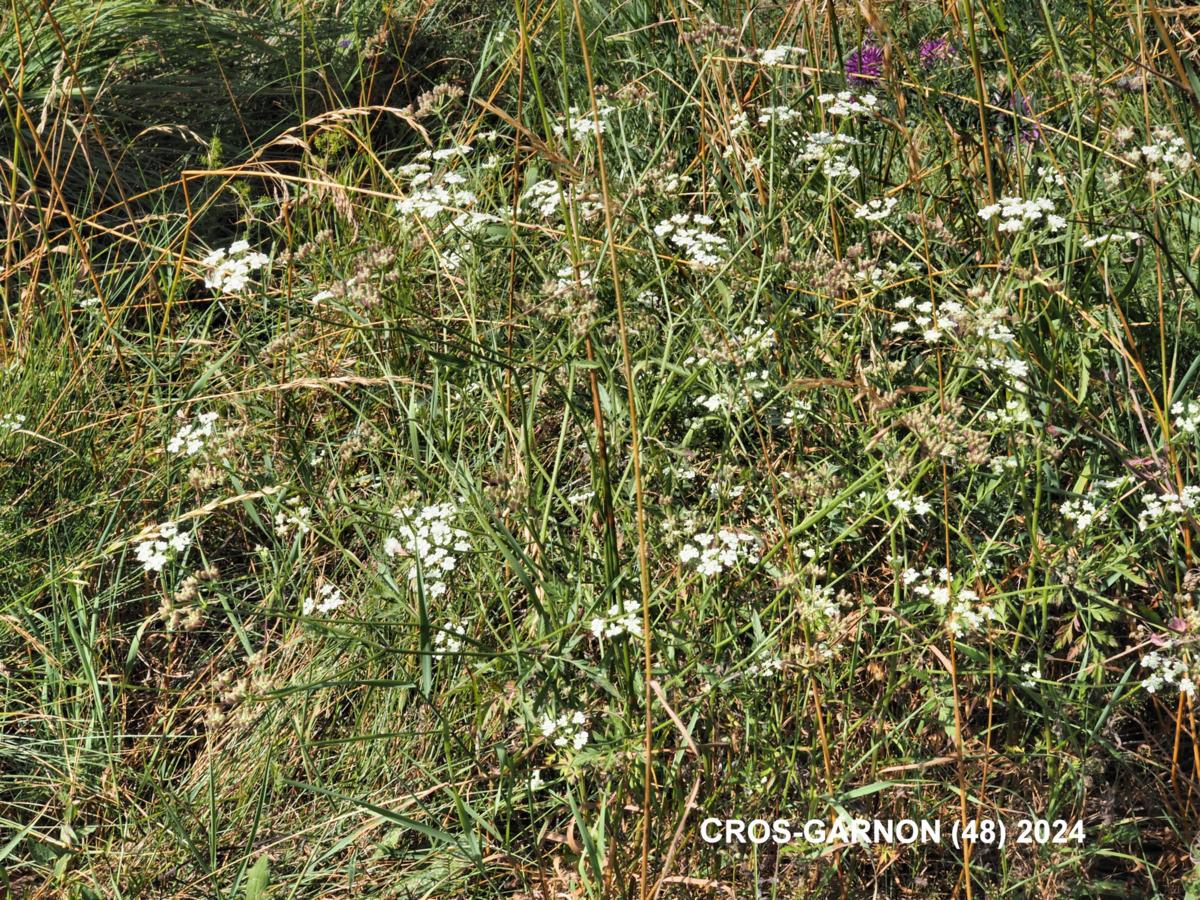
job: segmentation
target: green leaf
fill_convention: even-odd
[[[269,883],[269,862],[267,854],[263,854],[257,860],[252,868],[248,872],[244,896],[246,900],[265,900],[268,896],[267,890]]]

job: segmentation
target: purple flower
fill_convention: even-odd
[[[1015,91],[1010,94],[1009,106],[1018,117],[1024,117],[1030,121],[1018,120],[1018,130],[1020,139],[1023,143],[1030,144],[1036,143],[1041,137],[1040,128],[1036,120],[1031,101],[1024,95]]]
[[[878,80],[882,76],[883,66],[883,50],[879,46],[864,42],[860,47],[848,55],[844,63],[844,67],[848,83],[853,86],[867,86]]]
[[[992,93],[993,105],[999,110],[995,115],[995,121],[1003,132],[1010,133],[1015,124],[1016,135],[1023,144],[1032,145],[1041,139],[1041,131],[1031,99],[1018,91],[1008,90]]]
[[[927,70],[947,61],[956,54],[955,47],[944,38],[934,38],[923,41],[919,48],[919,57],[921,66]]]

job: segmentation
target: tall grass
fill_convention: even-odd
[[[1192,667],[1200,576],[1192,548],[1198,460],[1195,79],[1189,11],[1146,3],[710,5],[603,4],[152,4],[10,4],[0,15],[3,327],[0,331],[0,886],[14,897],[222,897],[1191,896],[1197,804]],[[1008,824],[1006,845],[708,843],[706,819],[831,820],[841,816]],[[1017,842],[1026,818],[1082,824],[1083,840]]]

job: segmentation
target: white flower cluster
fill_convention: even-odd
[[[682,548],[679,555],[681,561],[684,565],[695,562],[697,571],[704,576],[712,576],[732,568],[742,561],[752,565],[758,562],[758,540],[751,534],[722,528],[714,535],[703,532],[695,534]]]
[[[540,723],[540,729],[543,736],[548,738],[552,737],[554,746],[560,748],[570,746],[577,751],[582,749],[588,742],[590,735],[586,727],[588,721],[582,712],[576,711],[572,713],[564,713],[556,718],[544,714]]]
[[[1064,174],[1052,168],[1045,166],[1038,166],[1037,171],[1038,177],[1048,184],[1060,187],[1065,187],[1067,183],[1067,179]]]
[[[742,372],[742,383],[738,386],[730,386],[723,392],[701,395],[693,399],[693,405],[702,409],[709,413],[727,412],[732,415],[745,414],[751,409],[753,402],[762,400],[771,384],[770,373],[767,369],[758,370],[748,369]],[[691,420],[693,425],[698,424],[698,420]]]
[[[303,615],[310,616],[315,612],[321,614],[327,614],[334,611],[344,604],[344,598],[340,590],[334,585],[330,583],[324,583],[318,590],[316,594],[306,597],[303,603]]]
[[[553,179],[542,179],[529,186],[521,196],[521,202],[535,211],[543,219],[553,217],[559,210],[561,197],[563,193],[557,181]]]
[[[1025,400],[1021,398],[1012,398],[1007,400],[1003,410],[988,410],[985,414],[985,419],[989,422],[1002,427],[1015,427],[1029,423],[1032,419]]]
[[[709,268],[718,266],[729,251],[729,246],[726,239],[707,230],[715,222],[711,217],[703,214],[684,214],[680,213],[659,222],[653,230],[657,237],[667,239],[685,255],[698,265]]]
[[[604,102],[598,103],[595,118],[590,109],[586,110],[572,106],[561,122],[552,126],[553,133],[559,137],[569,134],[572,140],[578,142],[605,133],[607,129],[606,119],[616,108]]]
[[[738,110],[729,117],[726,123],[728,131],[727,140],[731,143],[727,143],[722,152],[723,156],[728,157],[734,150],[733,141],[747,135],[750,129],[749,117],[744,111]]]
[[[770,656],[765,659],[751,663],[746,669],[743,676],[750,679],[759,679],[772,677],[782,672],[784,665],[783,660],[777,656]]]
[[[1043,677],[1042,673],[1035,663],[1025,662],[1018,668],[1022,678],[1020,683],[1022,687],[1028,688],[1032,688],[1036,686],[1036,682],[1041,680]]]
[[[970,309],[957,301],[949,298],[941,300],[935,308],[931,300],[918,301],[912,295],[905,295],[895,302],[896,309],[911,315],[911,320],[897,320],[890,329],[896,333],[906,333],[915,326],[921,330],[923,338],[931,343],[955,334],[968,335],[1000,343],[1011,343],[1015,337],[1005,322],[1010,313],[1003,306],[993,303],[990,294],[973,292],[969,295],[976,300],[977,305]]]
[[[731,341],[736,360],[740,364],[745,364],[759,359],[767,355],[777,344],[778,340],[775,328],[765,327],[765,319],[755,319],[755,324],[745,326],[740,334],[733,337]]]
[[[135,557],[141,564],[145,572],[161,572],[168,561],[186,550],[192,543],[192,535],[188,532],[180,531],[176,523],[169,521],[157,526],[157,537],[139,543],[135,549]]]
[[[872,112],[877,107],[878,101],[876,96],[872,93],[868,93],[858,96],[848,91],[843,91],[836,93],[825,93],[818,96],[818,101],[824,106],[829,114],[836,116],[854,116]]]
[[[1109,233],[1086,238],[1081,243],[1082,249],[1091,249],[1097,247],[1106,247],[1115,242],[1133,243],[1141,238],[1141,234],[1136,231],[1128,230],[1121,233]]]
[[[828,178],[837,178],[841,177],[856,178],[862,173],[847,157],[829,157],[822,164],[822,172]]]
[[[1142,658],[1141,665],[1150,672],[1141,683],[1148,693],[1155,694],[1165,687],[1172,687],[1190,697],[1194,696],[1196,686],[1190,674],[1188,665],[1182,660],[1158,651],[1151,651]],[[1169,641],[1163,649],[1169,648]]]
[[[1015,456],[1007,455],[997,455],[989,458],[989,467],[992,474],[999,476],[1011,471],[1015,471],[1019,466],[1019,462]]]
[[[789,427],[806,418],[811,414],[814,405],[812,400],[793,397],[782,412],[780,422],[785,427]],[[785,473],[785,477],[790,477],[789,473]]]
[[[442,162],[450,159],[466,157],[473,152],[473,148],[467,144],[458,144],[443,148],[426,150],[416,155],[415,159],[419,161],[432,162]],[[419,162],[402,168],[402,172],[413,166],[420,166]]]
[[[5,432],[9,433],[22,429],[27,418],[22,414],[15,414],[9,413],[0,417],[0,432]]]
[[[278,511],[274,517],[274,529],[277,536],[287,538],[294,530],[301,536],[308,534],[311,529],[311,507],[299,504],[299,497],[294,497],[287,501],[289,508]]]
[[[991,294],[983,293],[977,297],[978,306],[970,312],[968,327],[973,334],[984,339],[1001,343],[1012,343],[1015,337],[1005,321],[1009,318],[1009,311],[1000,304],[993,304]]]
[[[811,587],[804,587],[800,589],[796,605],[802,619],[810,623],[821,624],[840,617],[842,611],[841,605],[844,595],[836,595],[830,585],[815,585]]]
[[[395,205],[398,212],[405,215],[414,215],[427,220],[435,218],[443,212],[456,212],[469,210],[477,204],[478,198],[476,194],[461,187],[467,182],[465,176],[453,171],[442,172],[438,177],[425,165],[411,177],[409,195],[397,201]],[[402,171],[411,170],[411,166]]]
[[[926,341],[933,343],[959,328],[960,321],[966,314],[965,306],[951,299],[942,300],[935,309],[931,300],[918,301],[912,295],[906,295],[894,303],[897,309],[906,312],[912,310],[912,320],[898,320],[890,327],[894,333],[904,333],[911,329],[914,325],[921,329],[922,336]]]
[[[594,288],[594,278],[591,271],[582,267],[584,262],[578,270],[571,263],[561,267],[555,272],[555,278],[548,282],[547,290],[550,295],[558,297],[571,295],[577,292],[587,292]]]
[[[1143,509],[1139,515],[1139,527],[1144,530],[1152,523],[1176,515],[1182,515],[1191,511],[1200,500],[1200,486],[1185,486],[1181,492],[1168,491],[1161,494],[1147,493],[1143,494]]]
[[[681,194],[691,181],[692,176],[679,172],[672,171],[661,176],[661,180],[657,181],[654,186],[661,196],[675,197]],[[603,209],[600,205],[596,204],[597,209]]]
[[[435,597],[445,595],[447,588],[444,578],[457,567],[457,554],[468,552],[470,548],[465,531],[452,525],[457,511],[451,503],[428,505],[418,512],[412,506],[399,510],[398,517],[405,521],[397,535],[387,538],[383,551],[390,557],[402,557],[411,561],[407,576],[414,585],[421,580],[428,595]]]
[[[980,630],[988,622],[997,620],[998,616],[990,604],[982,602],[975,591],[968,589],[961,589],[952,594],[953,602],[948,608],[947,628],[957,637]]]
[[[1200,427],[1200,400],[1194,399],[1189,399],[1185,401],[1178,401],[1173,404],[1170,411],[1175,418],[1173,423],[1177,432],[1189,435],[1195,435]]]
[[[879,222],[889,217],[897,204],[897,199],[893,197],[873,198],[857,208],[854,213],[855,218],[863,219],[873,222]]]
[[[772,67],[785,64],[793,58],[806,56],[808,52],[807,48],[785,45],[781,45],[774,47],[757,49],[751,57],[764,67]]]
[[[933,568],[929,567],[919,570],[910,567],[901,572],[901,581],[904,586],[908,587],[933,578],[934,572]],[[948,569],[943,567],[938,572],[938,578],[943,582],[948,582],[950,578]],[[927,584],[915,589],[915,592],[923,596],[929,596],[930,590]],[[897,563],[897,559],[893,558],[893,564]]]
[[[911,568],[902,572],[901,581],[914,595],[927,598],[940,610],[946,614],[946,627],[956,637],[979,630],[988,622],[999,618],[991,604],[982,601],[975,591],[964,588],[956,590],[952,587],[949,572],[946,568],[939,569],[936,580],[931,566],[919,571]]]
[[[201,263],[209,269],[205,281],[206,287],[221,293],[236,293],[245,289],[249,283],[251,273],[262,269],[269,261],[269,257],[260,252],[250,252],[249,243],[243,239],[232,243],[229,248],[218,248],[207,255]]]
[[[695,398],[693,402],[695,406],[701,407],[711,413],[729,408],[729,402],[727,398],[720,394],[712,394],[710,395],[702,395]]]
[[[1077,531],[1082,531],[1088,528],[1091,524],[1106,521],[1106,512],[1102,509],[1098,509],[1090,496],[1068,499],[1061,504],[1059,509],[1064,518],[1072,522]]]
[[[622,603],[611,605],[605,618],[594,617],[590,624],[590,629],[597,638],[611,639],[626,634],[637,637],[643,636],[640,604],[634,600],[626,600]]]
[[[574,207],[579,217],[586,221],[599,215],[603,210],[603,205],[595,200],[580,198],[576,189],[571,186],[560,187],[559,183],[553,179],[544,179],[534,183],[522,194],[521,203],[544,220],[558,215],[563,202]]]
[[[635,298],[635,303],[648,309],[655,310],[660,310],[665,309],[667,305],[660,294],[651,289],[647,289],[640,292]]]
[[[463,649],[463,639],[466,634],[466,625],[448,619],[433,637],[434,652],[445,654],[458,654]]]
[[[1194,164],[1194,158],[1187,148],[1186,142],[1182,137],[1173,136],[1168,129],[1157,129],[1153,135],[1154,140],[1150,143],[1126,152],[1124,157],[1132,162],[1144,162],[1156,168],[1160,177],[1164,177],[1174,172],[1182,174]]]
[[[181,426],[167,444],[167,452],[173,454],[182,453],[187,456],[193,456],[204,448],[209,438],[213,435],[215,423],[219,417],[217,413],[212,411],[201,414],[194,423],[187,423]]]
[[[892,488],[887,491],[886,496],[889,502],[894,506],[897,511],[906,516],[910,514],[924,516],[932,512],[932,507],[923,497],[916,495],[909,497],[905,496],[904,492],[897,488]]]
[[[1045,224],[1050,231],[1056,232],[1066,227],[1066,219],[1054,213],[1055,203],[1047,198],[1041,198],[1026,200],[1016,196],[1004,196],[996,203],[979,208],[978,216],[986,222],[999,215],[1001,221],[997,229],[1002,232],[1015,233],[1024,230],[1027,225],[1033,224],[1044,218]]]
[[[827,132],[815,132],[807,135],[798,157],[801,161],[821,164],[822,171],[827,178],[847,177],[854,178],[861,174],[859,169],[850,162],[848,151],[850,147],[861,144],[854,136]]]
[[[460,267],[467,246],[465,241],[487,224],[500,221],[496,215],[478,211],[479,197],[464,186],[469,181],[467,177],[455,171],[442,169],[435,170],[430,164],[465,156],[473,151],[469,145],[457,145],[446,148],[426,151],[418,156],[417,161],[400,167],[397,171],[398,177],[409,179],[409,195],[395,202],[395,207],[399,213],[427,220],[434,220],[445,214],[453,214],[439,232],[446,238],[435,251],[438,265],[442,270],[455,271]]]
[[[995,357],[983,361],[983,366],[989,370],[1001,372],[1010,382],[1013,389],[1019,392],[1024,392],[1027,388],[1027,380],[1029,373],[1029,367],[1027,362],[1020,359],[1008,357]]]
[[[746,491],[746,484],[735,481],[739,473],[731,466],[721,466],[715,471],[711,473],[707,491],[710,496],[723,499],[734,500],[740,497]]]
[[[780,106],[770,106],[761,108],[756,122],[761,126],[775,125],[781,127],[786,127],[802,119],[803,115],[801,111],[788,106],[778,105]]]
[[[694,354],[684,360],[684,366],[699,366],[728,363],[744,366],[754,362],[766,355],[777,345],[778,339],[776,330],[766,326],[766,321],[758,317],[753,324],[745,326],[740,333],[731,335],[725,340],[710,344],[702,343]]]

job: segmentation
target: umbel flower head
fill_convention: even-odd
[[[190,532],[180,531],[176,522],[168,521],[159,525],[155,536],[138,544],[135,549],[135,557],[147,573],[161,572],[169,561],[185,551],[193,542]]]
[[[419,511],[412,507],[405,507],[397,512],[402,523],[396,536],[389,537],[385,542],[384,551],[388,557],[400,557],[408,563],[407,579],[415,586],[420,579],[428,596],[437,597],[444,595],[447,590],[446,580],[457,565],[458,555],[470,551],[467,532],[453,524],[458,511],[451,503],[428,505]]]
[[[316,613],[324,614],[331,613],[344,604],[344,598],[340,590],[334,584],[326,582],[320,586],[314,594],[305,598],[302,609],[303,615],[310,616]]]
[[[696,533],[680,550],[679,559],[685,565],[694,563],[697,572],[704,576],[715,576],[727,569],[731,569],[744,560],[752,565],[757,563],[759,558],[757,541],[751,534],[727,529],[720,529],[715,536],[709,533]]]
[[[183,453],[188,456],[193,456],[204,448],[207,441],[214,433],[214,425],[218,418],[218,413],[209,411],[202,414],[193,422],[182,424],[168,443],[167,448],[168,453],[173,454]]]
[[[251,273],[258,271],[269,263],[269,257],[259,251],[251,251],[248,241],[240,240],[235,242],[228,248],[219,248],[211,252],[201,262],[208,270],[205,279],[206,287],[218,293],[238,293],[244,290],[250,285]]]
[[[556,717],[544,713],[539,726],[543,736],[552,739],[556,748],[563,749],[569,746],[576,751],[581,750],[589,742],[590,734],[587,728],[587,720],[584,714],[578,711],[564,713]]]
[[[850,53],[845,60],[844,67],[848,83],[854,86],[861,86],[870,85],[881,78],[883,70],[883,60],[884,56],[882,48],[869,42],[864,42],[860,47]]]

